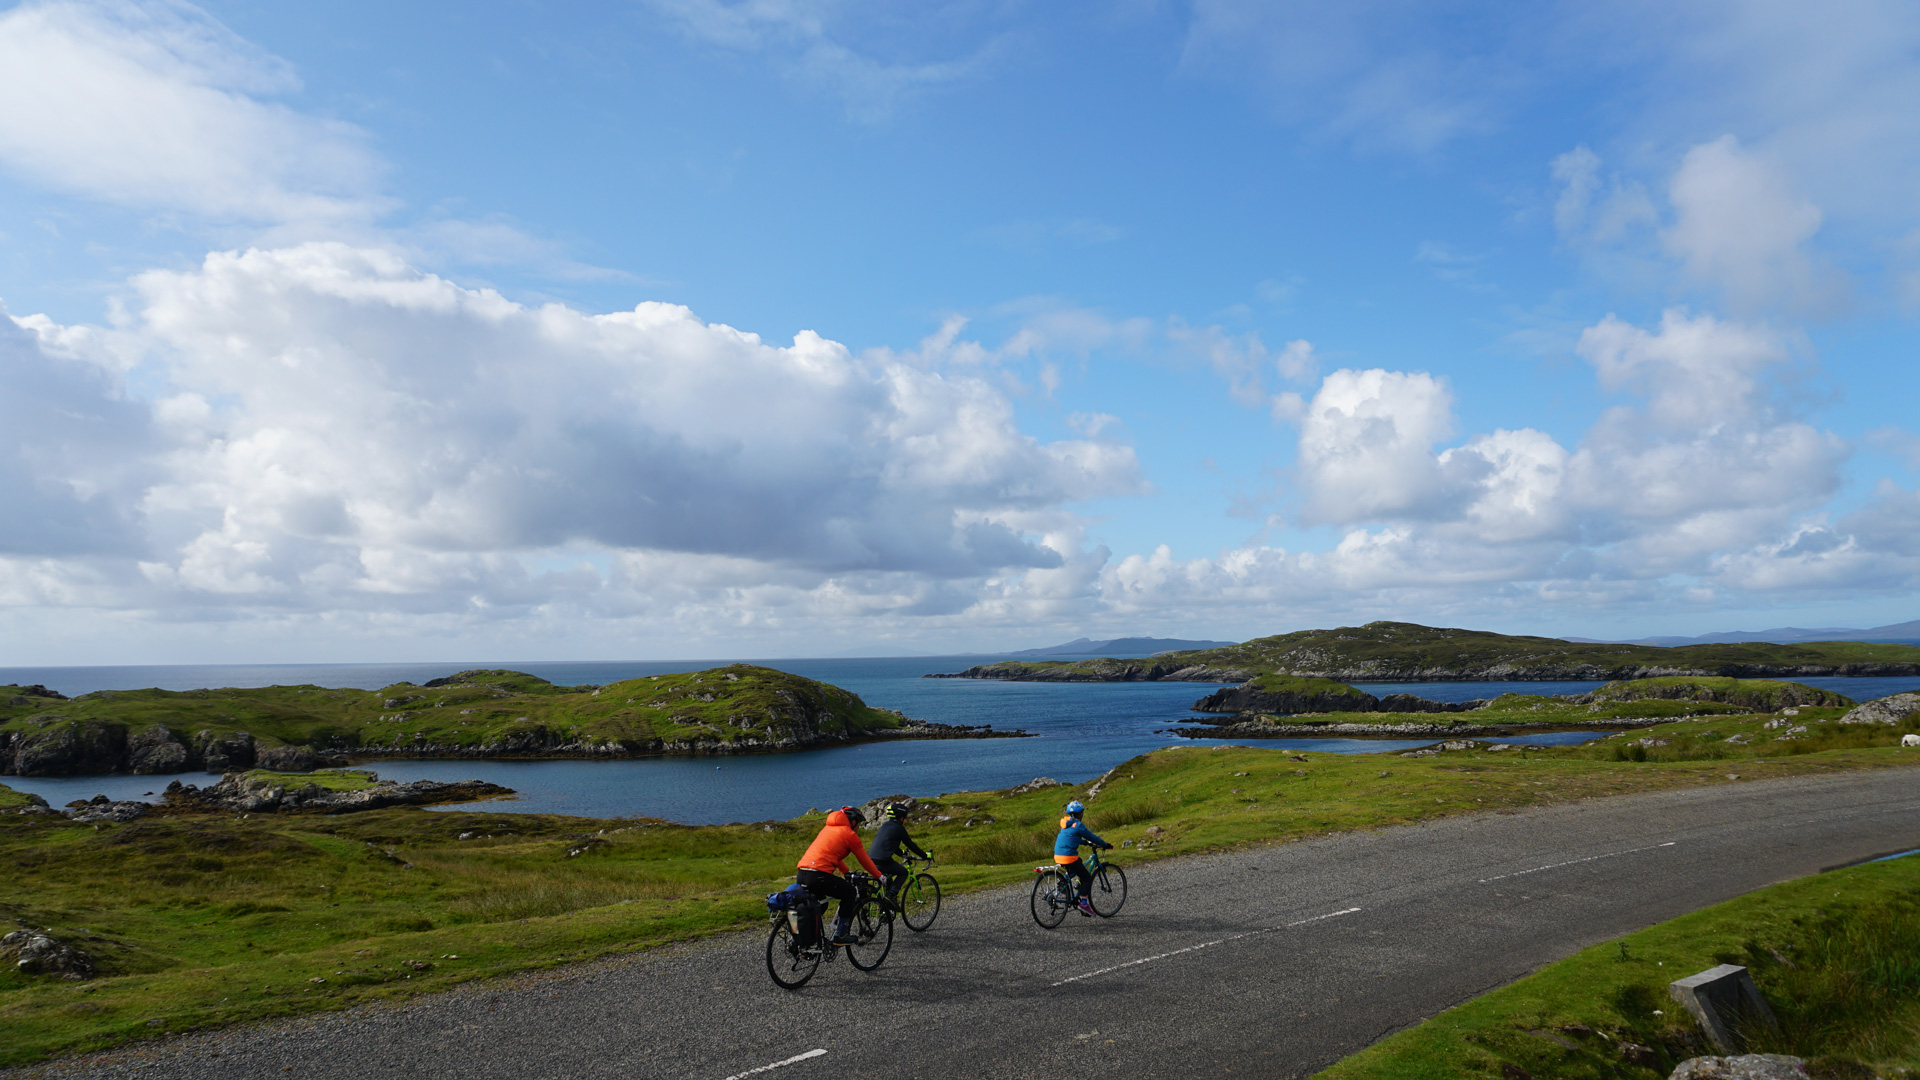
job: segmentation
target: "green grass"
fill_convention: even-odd
[[[437,688],[401,683],[376,691],[297,686],[239,689],[98,691],[66,701],[9,694],[0,686],[0,735],[42,740],[69,731],[118,730],[120,736],[162,724],[184,745],[193,746],[199,734],[250,733],[264,746],[292,745],[348,753],[385,749],[432,754],[434,747],[532,754],[563,744],[609,754],[655,752],[689,744],[796,745],[822,737],[854,736],[901,727],[903,716],[871,707],[847,690],[764,667],[738,664],[709,670],[639,678],[599,687],[563,687],[531,675],[503,670],[466,671]]]
[[[186,1030],[406,996],[476,978],[561,964],[764,923],[763,895],[790,883],[796,859],[822,823],[818,814],[782,821],[695,828],[654,821],[395,808],[341,816],[184,814],[86,826],[46,815],[0,814],[0,923],[38,926],[95,955],[103,977],[83,984],[0,971],[0,1066]],[[1751,779],[1910,764],[1920,755],[1894,747],[1901,730],[1875,725],[1824,735],[1832,744],[1795,755],[1763,728],[1764,715],[1678,721],[1631,735],[1667,738],[1645,761],[1612,761],[1611,747],[1452,752],[1425,758],[1175,746],[1121,763],[1091,798],[1085,784],[1024,793],[975,792],[931,799],[911,822],[915,837],[941,855],[936,872],[949,894],[1006,884],[1047,860],[1061,805],[1073,797],[1088,801],[1088,826],[1122,848],[1120,862],[1257,846],[1346,830],[1406,824],[1462,812],[1554,804],[1598,796]]]
[[[310,784],[328,791],[349,792],[371,789],[377,785],[377,774],[368,770],[323,769],[304,773],[280,772],[261,769],[247,771],[246,778],[264,780],[273,785],[296,789]]]
[[[1322,1072],[1318,1080],[1499,1080],[1523,1073],[1537,1078],[1658,1080],[1685,1058],[1717,1052],[1667,991],[1667,983],[1725,962],[1747,966],[1782,1024],[1779,1036],[1762,1036],[1749,1049],[1812,1058],[1814,1076],[1843,1077],[1920,1074],[1920,857],[1873,863],[1773,886],[1585,951],[1392,1037]],[[1658,1065],[1633,1065],[1617,1049],[1624,1041],[1652,1048]]]

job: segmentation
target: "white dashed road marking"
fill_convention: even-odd
[[[1479,884],[1484,884],[1558,868],[1675,846],[1676,842],[1666,842],[1660,844],[1591,856],[1500,875],[1479,880]]]
[[[828,1051],[823,1048],[817,1048],[770,1064],[747,1070],[729,1077],[725,1080],[742,1080],[747,1077],[764,1073],[826,1055]]]
[[[1281,927],[1264,928],[1235,935],[1112,966],[1051,983],[1049,989],[1108,973],[1207,948],[1216,945],[1254,936],[1271,933],[1341,916],[1359,912],[1361,908],[1355,907],[1288,923]]]

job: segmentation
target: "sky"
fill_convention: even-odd
[[[1920,8],[1895,2],[1348,3],[693,0],[302,5],[125,1],[0,6],[0,634],[0,665],[870,655],[1000,650],[1131,634],[1230,639],[1387,619],[1547,635],[1631,637],[1796,625],[1866,627],[1920,618]]]

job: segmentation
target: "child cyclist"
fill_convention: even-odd
[[[1091,873],[1080,858],[1078,850],[1083,843],[1100,849],[1111,849],[1111,845],[1089,830],[1080,820],[1086,808],[1080,801],[1075,800],[1067,804],[1055,845],[1054,860],[1061,872],[1072,874],[1078,886],[1079,910],[1084,917],[1094,915],[1091,902]]]

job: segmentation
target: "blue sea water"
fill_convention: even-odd
[[[1028,683],[923,678],[984,662],[980,656],[913,658],[765,660],[755,662],[845,687],[874,704],[931,721],[1027,730],[1032,738],[884,743],[793,753],[724,758],[664,758],[617,761],[383,761],[372,767],[393,779],[483,779],[516,789],[519,799],[483,804],[490,809],[606,816],[656,816],[689,823],[765,820],[890,794],[928,795],[1005,787],[1040,776],[1082,782],[1137,754],[1172,744],[1203,750],[1229,741],[1179,738],[1165,731],[1193,717],[1190,706],[1216,686],[1202,683]],[[513,662],[358,665],[267,665],[0,669],[0,683],[40,683],[70,695],[103,689],[309,684],[377,689],[405,680],[418,683],[468,668],[512,668],[570,685],[705,668],[725,661],[684,662]],[[64,778],[6,778],[10,786],[40,794],[56,805],[97,794],[118,798],[152,798],[169,777],[100,776]],[[1452,703],[1506,692],[1562,694],[1590,691],[1596,682],[1442,682],[1362,685],[1374,695],[1404,692]],[[1432,740],[1320,739],[1254,740],[1251,745],[1273,750],[1374,753],[1410,748]],[[1920,679],[1805,679],[1860,699],[1920,688]],[[1575,731],[1510,739],[1514,743],[1563,744],[1596,737]],[[179,778],[190,783],[208,778],[190,773]]]

